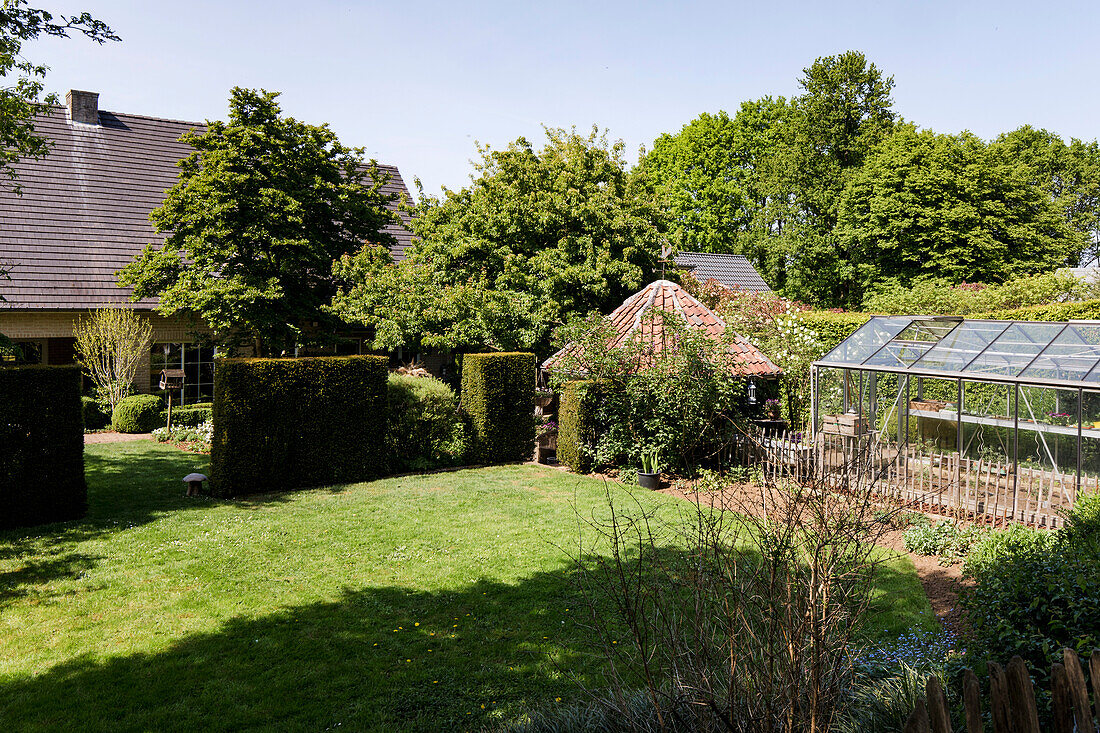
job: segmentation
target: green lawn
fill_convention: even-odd
[[[205,458],[146,442],[89,446],[86,452],[91,511],[84,521],[0,534],[0,730],[238,730],[242,728],[420,730],[475,728],[519,714],[526,706],[576,699],[575,685],[563,668],[592,680],[591,646],[574,621],[580,601],[570,581],[568,552],[577,548],[577,514],[601,511],[604,483],[534,466],[514,466],[401,478],[231,502],[184,498],[181,476],[205,468]],[[889,635],[930,621],[930,610],[908,559],[893,560],[883,578],[872,631]],[[640,494],[641,502],[676,502],[659,495]]]

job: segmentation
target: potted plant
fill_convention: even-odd
[[[638,484],[643,488],[654,490],[659,488],[660,484],[660,475],[661,467],[659,461],[659,449],[655,449],[648,451],[643,451],[641,455],[642,466],[637,473]]]

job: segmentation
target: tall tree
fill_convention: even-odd
[[[326,309],[338,287],[333,276],[333,261],[360,250],[367,242],[385,245],[393,238],[383,230],[395,217],[387,208],[393,197],[380,190],[386,178],[373,161],[365,161],[362,149],[344,147],[327,125],[313,126],[282,115],[275,93],[234,88],[229,99],[229,122],[208,122],[205,132],[189,132],[182,137],[195,151],[180,163],[180,179],[150,218],[158,231],[168,233],[163,247],[150,245],[120,272],[120,284],[133,286],[133,298],[159,297],[158,311],[166,315],[182,313],[208,325],[224,344],[250,343],[261,356],[325,339],[339,324]]]
[[[973,134],[944,135],[903,124],[850,180],[840,200],[840,219],[835,237],[839,246],[810,264],[818,274],[813,285],[836,305],[858,306],[869,283],[892,280],[905,285],[922,276],[942,277],[951,282],[1002,282],[1013,277],[1051,270],[1075,262],[1085,244],[1082,235],[1071,227],[1049,195],[1032,181],[1032,171],[1023,163],[1004,160]]]
[[[1068,224],[1085,237],[1084,259],[1094,259],[1100,255],[1100,147],[1096,140],[1087,143],[1072,137],[1067,145],[1058,134],[1024,125],[1016,130],[1000,135],[991,145],[991,151],[1006,163],[1021,162],[1031,171],[1030,181],[1046,191],[1061,210]]]
[[[521,137],[501,151],[479,146],[481,160],[475,164],[476,177],[461,191],[446,191],[442,198],[423,195],[415,210],[413,229],[418,238],[411,262],[402,269],[427,268],[431,275],[420,274],[415,277],[435,283],[435,291],[450,298],[458,286],[482,299],[491,292],[513,304],[530,303],[523,321],[531,324],[524,347],[546,351],[551,330],[574,316],[606,311],[644,284],[654,271],[662,239],[661,218],[638,179],[628,173],[621,142],[610,143],[595,127],[589,135],[558,129],[546,129],[547,141],[541,151]],[[365,303],[358,297],[340,300],[340,312],[349,317],[358,312],[393,313],[394,318],[405,318],[391,305]],[[497,333],[486,346],[512,340],[507,334]],[[348,295],[366,296],[371,288],[352,289]],[[494,328],[509,326],[507,319]]]
[[[734,118],[722,110],[716,114],[704,113],[676,133],[661,135],[639,165],[669,219],[669,239],[681,250],[745,254],[777,285],[782,276],[780,264],[783,258],[776,256],[776,238],[783,236],[789,216],[789,196],[782,168],[785,125],[789,123],[792,107],[784,98],[767,97],[742,104]]]

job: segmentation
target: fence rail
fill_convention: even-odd
[[[1017,522],[1048,528],[1060,527],[1065,513],[1075,505],[1078,493],[1100,492],[1100,477],[1081,474],[1079,486],[1076,473],[1022,466],[1014,468],[1011,462],[968,458],[957,453],[925,451],[880,441],[872,434],[851,436],[819,432],[813,441],[799,432],[753,429],[736,441],[722,457],[726,464],[758,466],[767,478],[786,477],[803,483],[815,478],[843,489],[850,476],[873,476],[883,500],[902,506],[995,525]]]

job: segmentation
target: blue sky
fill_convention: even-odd
[[[857,48],[895,79],[895,109],[905,118],[944,133],[969,129],[985,139],[1027,123],[1086,140],[1097,138],[1100,103],[1096,74],[1100,66],[1100,3],[884,1],[874,2],[387,2],[180,2],[89,0],[81,2],[34,0],[30,4],[58,11],[87,11],[110,24],[124,41],[100,47],[83,40],[41,40],[24,48],[29,59],[49,64],[48,88],[61,93],[72,87],[99,92],[102,109],[189,120],[224,118],[229,89],[235,85],[281,91],[284,111],[307,122],[328,122],[346,144],[361,146],[379,160],[398,165],[408,183],[420,176],[427,192],[466,185],[475,153],[474,140],[500,147],[521,135],[541,142],[541,124],[588,129],[595,123],[626,143],[630,158],[662,132],[674,131],[703,111],[735,110],[742,101],[766,95],[795,95],[801,70],[818,57]]]

